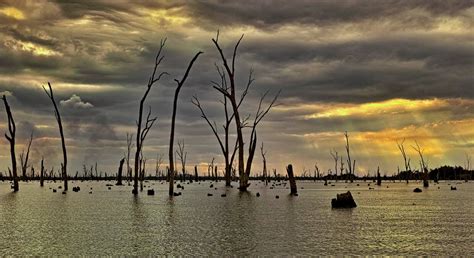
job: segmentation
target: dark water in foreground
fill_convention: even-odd
[[[145,192],[135,199],[129,186],[107,188],[104,182],[73,183],[69,186],[81,185],[81,192],[54,193],[48,188],[60,185],[51,183],[40,189],[38,182],[21,183],[19,193],[11,193],[7,182],[0,184],[0,255],[7,255],[151,255],[212,255],[216,256],[349,254],[420,255],[474,255],[474,182],[457,184],[458,191],[451,191],[449,185],[456,182],[441,182],[418,194],[411,191],[421,183],[386,183],[381,187],[369,190],[366,182],[348,184],[340,182],[333,187],[325,186],[319,182],[298,182],[299,197],[291,197],[286,194],[290,191],[280,186],[272,190],[254,181],[248,193],[239,193],[237,189],[225,189],[222,182],[213,184],[219,189],[209,188],[209,182],[186,185],[182,195],[171,200],[167,197],[167,186],[156,182],[146,183],[156,190],[156,196],[147,196]],[[329,201],[338,193],[351,190],[358,205],[354,210],[332,210]],[[227,198],[219,196],[227,191]],[[87,192],[93,186],[93,195]],[[207,193],[214,193],[213,197],[207,197]],[[256,198],[256,192],[263,196]]]

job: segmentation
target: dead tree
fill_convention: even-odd
[[[123,185],[122,182],[122,175],[123,167],[125,160],[125,158],[122,158],[120,161],[118,171],[117,177],[117,181],[116,185]]]
[[[182,141],[178,141],[178,149],[176,152],[177,155],[181,163],[182,173],[182,177],[181,182],[185,181],[186,167],[187,152],[185,150],[185,145],[184,140]]]
[[[421,172],[423,176],[423,186],[425,187],[429,187],[428,176],[428,168],[423,155],[424,150],[420,147],[416,140],[415,141],[415,145],[411,147],[419,154],[420,158],[420,162]]]
[[[346,141],[346,147],[345,145],[347,156],[347,165],[349,169],[350,182],[353,182],[353,175],[355,167],[355,160],[353,164],[351,161],[350,150],[349,140],[349,137],[347,132],[346,130],[344,134]]]
[[[155,62],[154,66],[153,71],[150,77],[144,94],[140,102],[139,108],[138,119],[136,125],[137,125],[136,144],[136,148],[134,164],[134,180],[132,194],[138,194],[138,179],[140,171],[139,169],[140,163],[140,155],[142,151],[143,144],[149,131],[153,125],[157,118],[151,118],[151,108],[150,108],[147,116],[145,122],[144,128],[142,128],[143,118],[143,107],[147,97],[153,85],[160,80],[163,75],[168,74],[165,72],[161,72],[158,76],[156,75],[157,69],[164,57],[161,54],[166,41],[166,39],[161,40],[159,49],[157,54],[155,58]]]
[[[30,151],[31,146],[33,138],[33,132],[31,132],[30,138],[27,147],[26,152],[26,154],[24,149],[20,155],[20,163],[22,171],[22,180],[26,181],[27,179],[27,170],[29,166],[28,163]]]
[[[143,185],[145,177],[146,171],[146,165],[147,159],[142,156],[140,159],[140,191],[144,191],[143,190],[144,185]]]
[[[265,185],[268,185],[268,180],[267,169],[266,156],[265,156],[267,152],[268,151],[264,151],[264,143],[262,142],[260,150],[261,150],[262,159],[263,163],[263,176],[265,181]]]
[[[330,154],[333,158],[335,163],[335,180],[337,183],[337,177],[338,165],[339,157],[338,152],[334,149],[332,150],[330,150]]]
[[[157,154],[156,164],[155,169],[155,176],[158,180],[158,178],[160,175],[160,168],[163,162],[163,155],[161,154]]]
[[[319,181],[320,175],[320,170],[318,166],[317,161],[314,166],[315,167],[314,174],[314,180],[315,182],[317,178]]]
[[[8,130],[9,136],[6,132],[5,135],[6,139],[9,141],[10,145],[10,150],[12,166],[12,170],[11,177],[13,181],[13,191],[16,192],[19,190],[18,178],[17,173],[17,167],[15,151],[16,131],[16,125],[9,105],[5,95],[3,95],[3,100],[5,107],[7,115],[8,123]]]
[[[400,151],[404,161],[405,171],[408,172],[409,170],[409,162],[404,146],[405,138],[400,142],[396,141],[397,145],[397,146]]]
[[[61,138],[61,142],[63,154],[63,162],[61,165],[62,177],[64,181],[64,191],[68,190],[67,166],[67,154],[65,141],[62,123],[60,114],[54,97],[52,87],[50,83],[48,81],[49,92],[44,86],[43,88],[45,92],[50,99],[53,105],[55,110],[54,112],[58,125]]]
[[[240,191],[246,191],[250,184],[248,183],[250,175],[253,160],[257,144],[257,133],[256,129],[258,125],[274,105],[280,93],[280,91],[276,94],[274,98],[266,108],[261,107],[263,102],[268,93],[268,91],[261,97],[252,126],[247,124],[247,118],[240,118],[239,108],[248,92],[250,86],[254,80],[252,70],[250,72],[246,86],[239,100],[237,100],[237,97],[235,81],[235,60],[238,47],[244,35],[242,35],[234,47],[231,66],[229,65],[221,47],[218,42],[219,33],[218,31],[216,38],[212,40],[218,51],[221,57],[229,83],[229,87],[223,88],[216,85],[212,86],[217,90],[220,91],[224,96],[228,98],[231,103],[235,123],[236,127],[238,148],[238,165],[240,181],[239,188]],[[244,143],[242,129],[248,126],[251,130],[248,152],[248,156],[246,166],[244,164]]]
[[[132,170],[130,166],[130,154],[133,147],[133,141],[132,143],[133,138],[133,134],[126,133],[127,147],[126,161],[127,165],[127,177],[129,182],[133,181],[132,180]]]
[[[237,141],[234,145],[233,151],[230,157],[229,140],[229,132],[230,126],[235,116],[228,110],[228,101],[226,96],[224,95],[222,101],[219,101],[223,104],[225,117],[225,121],[223,125],[224,133],[224,141],[219,134],[217,125],[215,121],[211,122],[204,111],[197,97],[193,97],[192,103],[197,107],[198,107],[201,113],[201,117],[205,120],[211,129],[216,138],[218,142],[224,157],[225,161],[225,174],[226,186],[231,186],[231,172],[234,159],[238,146]],[[212,82],[213,85],[226,92],[229,89],[224,71],[220,70],[220,69],[217,65],[216,68],[220,77],[220,83]]]
[[[41,160],[40,181],[40,186],[43,187],[44,185],[44,174],[45,170],[44,165],[44,158],[43,156]]]
[[[190,62],[181,80],[175,79],[175,81],[177,84],[174,97],[173,106],[171,125],[170,135],[169,154],[170,173],[169,188],[169,196],[174,196],[174,175],[175,171],[173,153],[174,155],[173,147],[174,149],[174,141],[175,123],[177,107],[178,97],[180,91],[185,82],[194,63],[202,52],[200,50],[193,58]]]

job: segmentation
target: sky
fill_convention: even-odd
[[[379,1],[268,1],[168,1],[96,0],[92,1],[0,0],[0,94],[8,97],[17,125],[17,157],[22,152],[32,130],[34,134],[30,163],[37,168],[43,156],[47,167],[59,168],[62,157],[59,134],[51,103],[42,88],[48,81],[52,84],[64,123],[69,159],[69,174],[98,162],[99,171],[116,173],[119,161],[126,151],[126,133],[134,133],[140,99],[144,92],[161,39],[167,39],[163,52],[165,57],[157,71],[170,73],[153,87],[146,103],[158,118],[145,143],[144,155],[147,159],[147,172],[153,174],[157,157],[161,153],[166,167],[173,96],[176,85],[174,79],[181,78],[191,58],[199,51],[205,52],[196,62],[179,97],[175,140],[185,141],[188,169],[198,164],[202,174],[213,157],[222,169],[223,160],[216,138],[190,99],[196,95],[211,119],[220,126],[224,119],[220,95],[210,83],[219,79],[215,66],[223,64],[211,40],[220,30],[219,41],[228,57],[239,37],[244,34],[236,59],[236,78],[238,95],[245,86],[249,72],[253,68],[255,79],[240,113],[253,117],[260,97],[268,90],[270,97],[282,90],[278,103],[258,126],[258,147],[263,141],[269,168],[285,175],[285,165],[292,163],[297,174],[312,173],[316,163],[323,174],[335,166],[329,152],[334,149],[346,159],[344,131],[348,131],[352,158],[356,160],[356,175],[372,174],[378,169],[389,175],[404,167],[396,142],[403,140],[413,167],[418,168],[419,158],[412,147],[417,142],[423,149],[429,168],[445,165],[465,165],[467,156],[474,154],[474,2],[445,0]],[[7,171],[10,161],[8,142],[3,137],[0,141],[0,171]],[[261,173],[262,158],[257,148],[252,174]],[[0,106],[0,132],[7,132],[5,108]],[[250,132],[247,128],[244,132],[245,141],[249,142]]]

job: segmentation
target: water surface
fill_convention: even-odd
[[[282,185],[271,189],[258,182],[253,181],[248,193],[241,193],[235,188],[225,188],[223,182],[213,183],[217,190],[209,187],[210,181],[184,185],[183,195],[172,199],[167,198],[167,185],[152,181],[145,185],[155,189],[156,196],[147,196],[145,192],[136,197],[132,196],[130,186],[114,186],[109,191],[105,182],[70,182],[70,187],[77,185],[81,186],[81,192],[55,193],[49,188],[57,188],[61,183],[47,183],[42,189],[37,182],[20,183],[20,192],[11,194],[8,182],[0,183],[0,249],[2,255],[164,255],[211,255],[215,256],[349,254],[372,255],[474,255],[474,183],[441,182],[438,186],[433,184],[421,193],[413,193],[414,187],[419,187],[421,183],[384,183],[380,188],[370,182],[338,183],[334,186],[324,186],[322,182],[298,182],[299,197],[288,196],[289,190]],[[330,201],[336,194],[350,189],[358,205],[356,209],[336,210],[330,208]],[[457,185],[457,191],[450,191],[450,185]],[[368,183],[375,188],[369,191]],[[262,196],[256,197],[258,191]]]

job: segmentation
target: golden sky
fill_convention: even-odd
[[[167,38],[162,70],[171,74],[152,90],[148,103],[159,118],[146,143],[145,152],[150,164],[155,162],[158,153],[166,154],[174,83],[173,79],[181,76],[189,60],[199,50],[205,52],[196,64],[180,97],[176,138],[186,142],[189,167],[200,164],[202,169],[214,156],[219,164],[223,162],[217,142],[207,125],[190,101],[192,96],[198,96],[212,119],[219,123],[223,118],[219,94],[213,90],[210,82],[218,78],[213,64],[221,61],[211,41],[219,28],[224,50],[229,53],[237,39],[244,33],[236,65],[238,86],[242,90],[250,69],[254,69],[256,81],[241,112],[253,115],[260,95],[269,89],[272,94],[282,89],[279,104],[260,125],[258,146],[263,141],[266,147],[269,166],[283,173],[286,165],[292,162],[298,174],[304,169],[312,171],[316,162],[324,173],[333,167],[329,150],[334,149],[345,156],[343,132],[348,131],[350,137],[352,158],[357,160],[357,174],[363,175],[380,167],[384,173],[391,174],[404,165],[395,143],[403,139],[414,167],[419,160],[411,146],[417,141],[424,150],[429,166],[464,165],[466,154],[472,155],[474,144],[474,36],[473,29],[474,7],[472,1],[408,1],[402,4],[395,1],[131,1],[124,0],[70,1],[18,1],[0,0],[0,92],[8,96],[16,118],[18,130],[18,154],[22,149],[32,129],[35,133],[32,160],[37,167],[41,156],[45,156],[48,167],[59,167],[60,145],[52,108],[40,86],[52,81],[63,114],[71,164],[69,171],[82,170],[82,165],[98,163],[101,170],[115,173],[118,162],[126,149],[125,134],[134,132],[138,102],[146,84],[160,39]],[[10,163],[7,143],[3,138],[0,142],[0,171],[6,171]],[[261,169],[261,158],[257,152],[253,168],[257,174]],[[4,131],[6,118],[3,114],[0,127]]]

